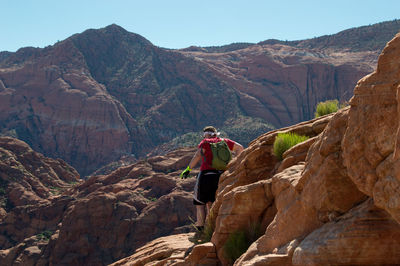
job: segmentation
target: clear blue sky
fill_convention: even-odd
[[[129,31],[142,35],[155,45],[168,48],[184,48],[192,45],[201,46],[210,46],[221,45],[237,42],[250,42],[255,43],[268,39],[295,40],[311,38],[334,33],[347,29],[400,18],[400,0],[394,0],[272,0],[139,0],[0,0],[0,15],[1,19],[0,28],[0,51],[14,51],[25,46],[44,47],[65,39],[74,34],[92,28],[101,28],[114,23],[119,25]]]

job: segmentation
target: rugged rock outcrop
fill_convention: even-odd
[[[294,265],[336,265],[340,264],[345,265],[397,265],[399,261],[400,250],[399,246],[400,230],[399,224],[386,212],[375,206],[372,199],[370,199],[354,208],[344,215],[339,217],[334,221],[327,223],[307,236],[299,245],[294,252],[292,261]]]
[[[400,196],[398,192],[400,188],[399,167],[399,113],[400,67],[398,63],[400,58],[400,38],[398,34],[386,47],[379,58],[377,70],[370,75],[362,79],[357,85],[350,103],[352,107],[350,112],[349,127],[343,140],[344,152],[344,163],[348,169],[349,175],[360,191],[373,198],[376,204],[390,213],[394,219],[400,222]]]
[[[322,264],[390,264],[399,262],[395,259],[400,251],[400,242],[389,235],[397,235],[400,227],[396,221],[398,209],[394,203],[398,193],[387,189],[389,181],[391,189],[396,188],[393,158],[398,117],[397,110],[396,92],[398,84],[398,62],[397,58],[400,54],[400,34],[387,45],[379,59],[376,72],[359,81],[355,89],[355,94],[350,102],[350,106],[334,115],[325,129],[318,137],[308,151],[304,169],[295,171],[294,167],[302,168],[299,164],[286,169],[263,182],[271,183],[272,193],[265,192],[265,198],[273,202],[277,210],[276,215],[266,228],[264,235],[259,238],[235,264],[247,264],[272,264],[287,263],[297,265]],[[382,245],[392,247],[375,252],[370,250],[377,242],[377,234]],[[216,230],[213,241],[218,251],[222,246]],[[357,248],[357,254],[354,250],[359,243],[364,243]],[[220,258],[224,258],[223,252],[219,251]]]
[[[193,231],[194,228],[190,225],[195,218],[192,196],[195,179],[191,178],[183,180],[179,179],[180,170],[188,164],[195,151],[192,147],[175,151],[163,156],[151,157],[145,160],[120,168],[108,175],[91,176],[86,182],[81,182],[62,190],[59,195],[52,196],[35,203],[27,202],[23,205],[9,210],[0,221],[0,265],[13,265],[18,262],[27,265],[103,265],[111,263],[130,255],[135,249],[156,238],[162,236]],[[20,152],[28,159],[28,147],[25,143]],[[15,177],[10,173],[10,178]],[[46,173],[43,169],[40,173]]]
[[[253,141],[245,151],[231,163],[229,169],[221,177],[217,198],[211,210],[211,215],[207,218],[216,226],[210,243],[194,246],[184,261],[170,265],[196,265],[209,254],[217,253],[218,263],[241,265],[399,265],[400,246],[399,195],[400,187],[398,162],[399,158],[399,105],[400,33],[386,47],[379,58],[377,70],[359,81],[349,107],[340,110],[335,114],[265,134]],[[285,153],[283,162],[277,162],[272,154],[272,144],[277,132],[295,132],[312,137],[309,141],[297,145]],[[260,235],[239,258],[232,259],[226,252],[226,244],[235,232],[249,232],[255,225],[262,230]],[[199,257],[190,254],[204,254]]]
[[[232,45],[223,49],[200,49],[170,50],[156,47],[141,36],[128,32],[115,24],[103,29],[86,31],[44,49],[24,48],[14,53],[5,53],[0,56],[0,134],[13,136],[25,141],[35,150],[53,158],[61,158],[72,165],[84,176],[109,163],[128,156],[139,158],[153,151],[166,152],[181,145],[183,141],[194,145],[194,138],[186,138],[210,123],[245,145],[258,136],[272,129],[293,124],[312,118],[316,103],[323,100],[336,98],[343,102],[349,99],[357,80],[373,70],[381,48],[368,44],[369,49],[354,49],[350,46],[338,47],[335,43],[327,42],[325,46],[317,45],[313,47],[312,42],[298,44],[281,42],[268,42],[250,45]],[[398,29],[398,22],[385,23],[386,30],[381,29],[374,34],[386,38],[387,33]]]
[[[79,175],[77,171],[60,159],[55,160],[48,158],[34,151],[25,143],[16,139],[5,137],[0,137],[0,196],[1,202],[0,211],[0,247],[5,250],[0,251],[0,258],[1,264],[10,265],[14,263],[31,264],[39,257],[41,248],[45,246],[46,240],[56,229],[58,224],[62,219],[65,209],[71,198],[61,195],[80,182]]]
[[[5,137],[0,137],[0,187],[1,207],[7,211],[28,205],[45,204],[49,203],[49,199],[67,189],[79,181],[79,175],[76,170],[60,159],[50,159],[34,151],[24,142],[13,138]]]
[[[159,265],[170,265],[185,261],[184,260],[186,251],[195,245],[189,241],[189,237],[193,237],[193,233],[189,234],[183,234],[175,235],[159,238],[155,240],[150,242],[144,246],[136,250],[134,255],[116,262],[110,265],[114,266],[125,265],[139,265],[154,264],[155,261]]]

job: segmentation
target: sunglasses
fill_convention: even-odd
[[[214,132],[209,131],[205,131],[204,133],[203,131],[203,136],[206,137],[206,135],[209,135],[212,136],[217,134]]]

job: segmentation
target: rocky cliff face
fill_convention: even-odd
[[[89,174],[106,164],[127,156],[140,157],[163,145],[158,151],[165,152],[182,143],[181,135],[197,132],[206,125],[213,124],[244,144],[274,127],[278,128],[309,119],[313,116],[315,104],[321,100],[336,98],[342,101],[348,100],[358,79],[373,70],[380,49],[354,50],[344,47],[328,46],[315,48],[282,43],[230,46],[224,50],[208,51],[188,49],[177,51],[156,47],[139,35],[130,33],[115,25],[98,30],[89,30],[43,49],[24,48],[14,53],[2,53],[0,57],[0,134],[16,137],[25,141],[35,150],[53,158],[61,158],[71,164],[84,176]],[[393,23],[392,32],[398,26]]]
[[[189,255],[183,258],[161,257],[171,265],[198,265],[206,261],[211,265],[294,265],[395,265],[399,264],[400,246],[400,215],[399,194],[400,184],[398,163],[399,159],[399,127],[400,33],[385,48],[379,58],[377,70],[359,81],[349,106],[331,115],[265,134],[254,140],[240,156],[232,161],[229,168],[221,177],[216,201],[213,205],[209,219],[216,226],[211,242],[193,247]],[[236,232],[251,232],[255,225],[261,229],[261,234],[238,259],[231,261],[224,247],[229,238]],[[312,137],[307,141],[297,145],[286,152],[282,162],[277,162],[272,154],[272,144],[278,132],[294,132]],[[116,263],[116,265],[135,265],[136,261],[156,262],[146,254],[136,253],[131,257]]]
[[[350,99],[356,81],[364,75],[371,72],[376,61],[375,52],[350,52],[338,53],[338,51],[322,50],[306,50],[281,44],[268,45],[256,45],[243,49],[221,54],[194,52],[186,52],[186,54],[208,64],[215,72],[236,90],[241,108],[250,116],[259,117],[277,127],[281,127],[312,119],[314,115],[316,104],[323,99],[338,99],[343,102]],[[362,65],[355,63],[363,61]]]

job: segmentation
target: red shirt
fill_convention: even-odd
[[[222,139],[218,137],[214,137],[216,138],[211,138],[203,139],[198,146],[198,148],[203,149],[202,163],[200,167],[200,171],[207,170],[215,170],[215,169],[211,167],[212,157],[212,153],[210,145],[210,143],[216,143],[221,141],[224,140],[227,144],[230,150],[233,150],[234,144],[235,142],[231,140],[226,138]]]

